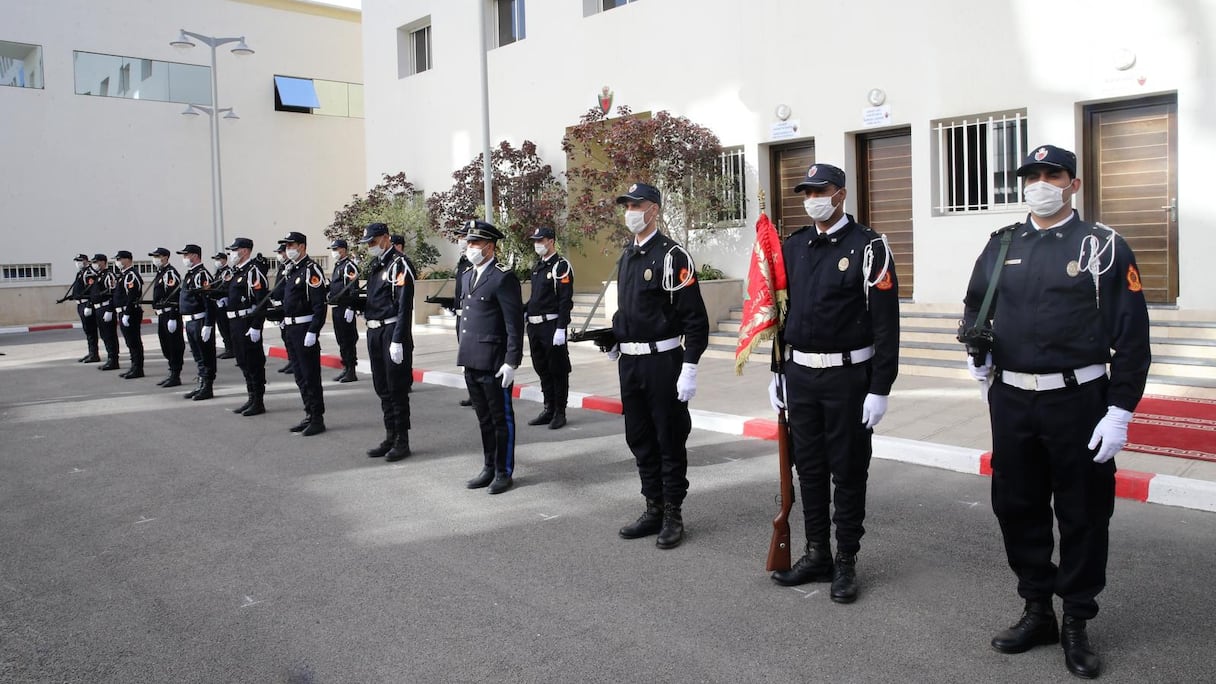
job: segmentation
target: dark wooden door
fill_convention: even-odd
[[[897,268],[900,297],[911,299],[914,290],[913,249],[911,133],[907,128],[860,135],[857,139],[858,178],[855,187],[857,191],[858,221],[887,236]]]
[[[1170,95],[1138,100],[1092,105],[1085,109],[1087,155],[1083,177],[1086,219],[1101,222],[1115,229],[1126,239],[1136,256],[1146,299],[1154,303],[1174,304],[1178,298],[1177,141],[1177,96]]]
[[[811,223],[803,206],[804,197],[791,191],[806,175],[808,170],[815,162],[815,149],[813,141],[797,143],[792,145],[772,148],[771,155],[772,164],[770,177],[774,179],[774,187],[770,188],[770,218],[775,224],[782,239],[799,228]]]

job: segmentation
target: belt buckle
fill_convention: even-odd
[[[808,354],[808,359],[810,367],[817,369],[822,369],[828,367],[827,353],[819,353],[813,352]]]

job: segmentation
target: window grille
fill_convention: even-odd
[[[719,226],[741,225],[744,221],[746,216],[746,182],[744,149],[741,145],[736,147],[724,148],[720,156],[720,178],[723,185],[724,208],[719,215]]]
[[[50,281],[51,265],[47,263],[42,264],[6,264],[0,265],[0,282],[8,283],[13,282],[27,282]]]
[[[939,214],[946,214],[1022,208],[1020,180],[1015,173],[1021,159],[1026,155],[1028,119],[1024,111],[1014,111],[933,122],[937,154],[935,210]]]

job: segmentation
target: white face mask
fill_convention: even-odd
[[[1064,189],[1049,182],[1039,181],[1026,186],[1024,192],[1026,202],[1033,214],[1039,217],[1047,217],[1056,214],[1064,205],[1063,193]]]
[[[86,262],[77,262],[78,266],[78,270],[84,270],[87,264]]]
[[[186,257],[182,257],[182,263],[185,268],[188,269],[192,267],[192,263],[190,259]]]
[[[341,254],[337,251],[331,251],[331,256],[332,258],[335,262],[341,259]]]
[[[485,257],[482,248],[478,247],[470,247],[472,246],[466,248],[465,253],[466,258],[468,259],[473,266],[478,266],[484,261]]]
[[[297,260],[299,258],[300,254],[299,250],[294,248],[290,248],[285,251],[287,258],[293,261]]]
[[[384,248],[378,245],[373,244],[368,246],[368,250],[369,254],[373,257],[377,257],[381,256],[384,252]]]
[[[647,222],[645,218],[645,212],[642,210],[626,210],[624,215],[625,219],[625,224],[627,228],[632,234],[637,235],[644,231],[647,226]]]
[[[828,220],[834,214],[837,207],[831,202],[839,191],[830,196],[824,197],[809,197],[804,200],[804,208],[808,216],[813,220],[817,222],[822,222]]]
[[[213,266],[215,269],[219,269],[223,267],[224,264],[225,263],[219,260],[213,260]]]
[[[548,249],[546,245],[542,242],[534,242],[534,250],[538,256],[543,257],[548,253]]]

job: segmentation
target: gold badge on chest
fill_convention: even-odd
[[[651,269],[648,268],[644,271],[643,276],[644,280],[648,282],[652,280],[653,276],[653,273]]]
[[[1080,270],[1080,266],[1078,261],[1074,260],[1068,262],[1066,266],[1066,272],[1069,277],[1075,277],[1079,274]]]
[[[838,263],[838,270],[842,272],[846,271],[848,269],[850,262],[848,257],[841,257]]]

